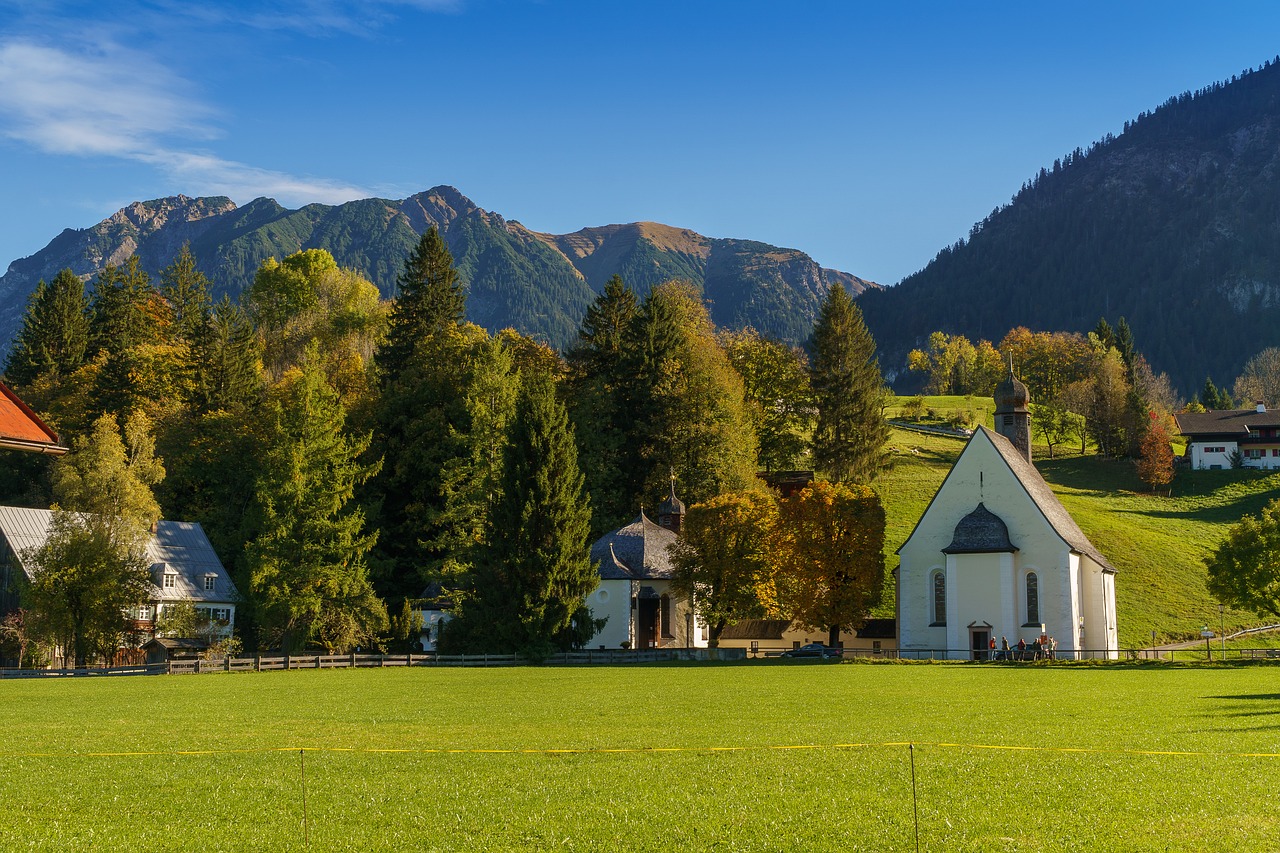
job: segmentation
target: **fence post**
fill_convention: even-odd
[[[356,663],[356,654],[353,650],[350,654],[350,662],[349,664],[350,668],[356,668],[357,664]]]
[[[231,671],[231,659],[229,655],[225,655],[223,660],[224,664],[224,671],[229,672]]]
[[[290,658],[291,658],[290,654],[286,653],[284,657],[285,667],[286,671],[291,668],[291,662]]]
[[[196,658],[194,670],[195,674],[201,674],[201,664],[202,662],[200,658]]]

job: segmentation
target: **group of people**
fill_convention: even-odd
[[[1051,660],[1056,660],[1057,640],[1043,633],[1028,644],[1024,638],[1020,638],[1015,646],[1011,647],[1006,637],[1002,636],[999,649],[993,636],[989,643],[990,659],[997,661],[1025,661],[1046,659]]]

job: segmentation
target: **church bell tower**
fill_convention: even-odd
[[[996,389],[994,394],[995,412],[994,418],[996,432],[1007,438],[1027,461],[1031,463],[1031,435],[1030,428],[1029,393],[1027,387],[1014,376],[1012,359],[1010,359],[1008,376]]]

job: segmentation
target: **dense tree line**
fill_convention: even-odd
[[[81,660],[119,640],[120,614],[146,587],[136,562],[141,533],[158,516],[200,521],[242,592],[236,625],[249,649],[408,647],[415,640],[412,602],[429,589],[449,595],[455,618],[437,639],[445,649],[520,651],[533,657],[586,641],[601,627],[582,604],[599,579],[586,554],[590,539],[655,506],[676,473],[682,497],[693,505],[686,558],[713,560],[712,550],[729,541],[730,517],[712,508],[745,500],[760,532],[774,530],[770,513],[799,512],[790,526],[844,539],[830,547],[875,562],[865,571],[838,565],[840,584],[814,576],[823,563],[770,533],[770,571],[749,589],[754,605],[719,604],[719,622],[753,612],[784,613],[826,630],[853,625],[879,599],[884,512],[861,510],[871,491],[814,492],[821,511],[774,506],[756,473],[816,463],[835,480],[866,484],[885,466],[884,388],[870,335],[844,289],[831,289],[807,352],[748,331],[731,335],[715,329],[697,286],[676,280],[652,287],[642,299],[615,276],[585,313],[575,344],[563,357],[544,344],[507,329],[495,335],[464,320],[466,292],[450,249],[434,227],[423,235],[402,268],[395,300],[382,302],[373,284],[314,248],[262,263],[242,302],[216,301],[188,248],[155,281],[134,262],[104,270],[89,286],[67,271],[36,289],[5,375],[77,448],[41,485],[32,473],[6,498],[44,507],[52,497],[67,504],[44,562],[70,567],[84,513],[112,513],[69,496],[74,471],[130,472],[133,498],[118,507],[132,534],[98,535],[99,564],[124,598],[96,604],[100,625],[71,614],[60,617],[55,636]],[[30,594],[42,613],[60,612],[35,584]],[[67,577],[50,575],[46,588],[68,587]]]

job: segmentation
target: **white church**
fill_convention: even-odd
[[[1052,492],[1031,461],[1029,393],[1011,372],[995,391],[995,431],[979,426],[898,554],[897,611],[899,653],[904,657],[987,659],[993,640],[998,651],[1005,640],[1013,648],[1022,640],[1028,647],[1044,634],[1056,640],[1056,658],[1118,657],[1114,568],[1091,543]]]

